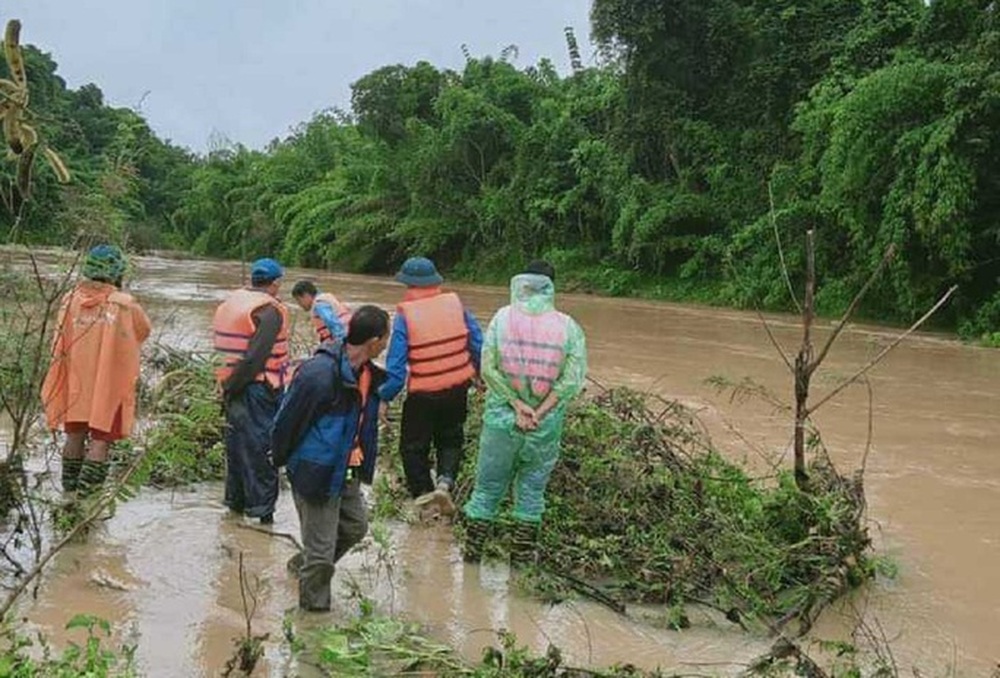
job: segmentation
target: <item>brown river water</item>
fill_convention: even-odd
[[[310,675],[310,667],[289,658],[282,642],[282,617],[309,627],[356,613],[350,585],[374,595],[382,607],[424,624],[432,636],[476,658],[501,627],[514,631],[523,643],[541,651],[553,642],[571,664],[600,666],[620,662],[704,675],[733,675],[769,646],[766,639],[748,637],[722,623],[705,622],[679,634],[634,619],[656,611],[640,611],[628,619],[586,601],[550,606],[525,598],[512,588],[506,565],[464,565],[446,527],[389,525],[390,573],[374,545],[348,556],[334,579],[340,602],[330,617],[302,619],[295,612],[295,585],[284,569],[293,548],[286,540],[261,534],[223,510],[220,485],[206,484],[184,492],[145,491],[125,504],[85,542],[61,551],[47,572],[38,599],[22,607],[27,625],[49,634],[58,644],[68,635],[60,630],[75,613],[88,612],[114,621],[135,642],[144,673],[153,676],[218,676],[244,626],[236,560],[242,551],[247,572],[260,582],[254,633],[270,632],[266,657],[254,675]],[[1000,659],[1000,396],[1000,353],[925,334],[907,340],[873,371],[874,431],[865,475],[875,546],[899,566],[895,579],[881,579],[823,615],[812,637],[846,640],[858,616],[885,633],[901,671],[917,665],[924,675],[987,675]],[[575,316],[586,332],[592,375],[602,382],[648,389],[696,408],[722,450],[756,467],[788,453],[791,429],[787,416],[760,402],[734,402],[705,383],[708,377],[751,378],[790,401],[792,381],[755,314],[674,304],[567,294],[558,296],[559,307]],[[226,290],[240,284],[240,264],[142,257],[129,287],[149,311],[161,340],[185,348],[206,349],[212,310]],[[840,470],[852,470],[861,464],[868,436],[868,395],[864,387],[852,387],[822,409],[816,419]],[[816,398],[869,359],[894,336],[895,330],[856,325],[842,336],[813,385]],[[289,270],[283,293],[302,275],[351,303],[376,303],[391,310],[402,292],[390,279]],[[454,285],[484,324],[507,299],[506,289]],[[775,335],[793,354],[801,336],[795,317],[768,316]],[[273,530],[297,535],[296,512],[283,491]],[[305,314],[294,307],[299,333],[308,331]],[[823,321],[818,342],[830,328]]]

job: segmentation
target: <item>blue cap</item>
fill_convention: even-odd
[[[269,282],[282,278],[284,274],[283,269],[277,261],[271,258],[262,258],[253,262],[250,270],[251,280],[253,284]]]
[[[430,259],[423,257],[415,257],[406,260],[394,279],[410,287],[433,287],[441,284],[444,280],[437,271],[435,265]]]

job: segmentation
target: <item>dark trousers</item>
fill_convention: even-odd
[[[317,501],[307,500],[293,490],[293,496],[300,522],[302,542],[304,551],[299,569],[299,604],[302,609],[310,611],[325,611],[331,608],[331,582],[337,562],[355,545],[363,538],[367,531],[367,511],[360,488],[360,481],[356,478],[346,484],[340,496]]]
[[[242,392],[226,399],[226,424],[225,440],[227,456],[227,470],[225,488],[225,504],[234,511],[240,511],[251,517],[262,517],[273,513],[278,495],[278,475],[269,458],[270,444],[270,428],[279,403],[278,395],[263,383],[253,383]]]
[[[467,396],[467,387],[463,386],[436,393],[413,393],[408,395],[403,406],[401,427],[400,448],[408,490],[413,498],[435,490],[435,485],[432,479],[430,455],[432,442],[436,453],[436,468],[438,478],[446,478],[454,484],[463,459],[464,427],[468,409]]]

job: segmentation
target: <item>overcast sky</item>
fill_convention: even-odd
[[[53,54],[61,75],[72,88],[92,81],[100,86],[111,105],[133,107],[149,92],[141,109],[159,135],[201,152],[213,131],[258,149],[319,109],[349,106],[350,83],[381,65],[427,60],[436,65],[457,68],[463,63],[461,44],[466,43],[473,55],[497,55],[509,43],[519,46],[518,66],[528,66],[547,56],[565,73],[568,61],[562,28],[573,26],[586,60],[590,59],[588,11],[589,0],[7,0],[0,17],[22,19],[22,40]]]

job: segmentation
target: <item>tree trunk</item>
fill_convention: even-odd
[[[806,250],[807,262],[805,292],[802,314],[803,318],[803,341],[795,361],[795,419],[794,442],[794,473],[797,486],[801,489],[805,489],[808,480],[805,461],[805,429],[808,416],[808,409],[807,405],[811,375],[815,367],[813,363],[813,346],[811,340],[811,328],[814,316],[815,266],[814,231],[810,229],[806,235]]]

